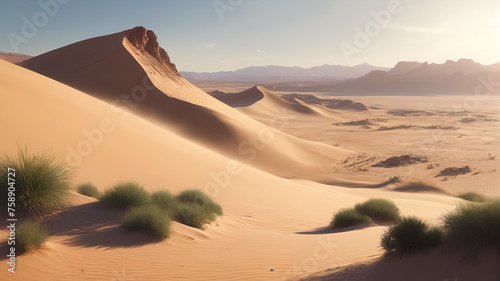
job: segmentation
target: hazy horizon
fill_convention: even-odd
[[[165,48],[180,71],[211,72],[235,70],[251,66],[262,66],[273,65],[309,68],[326,64],[351,66],[366,63],[381,67],[392,67],[399,61],[414,61],[436,63],[465,58],[487,65],[500,61],[499,49],[498,0],[485,0],[473,2],[448,0],[439,2],[402,0],[340,1],[252,1],[236,0],[178,1],[135,1],[123,3],[116,0],[108,1],[95,1],[43,0],[39,2],[28,1],[0,2],[0,14],[3,20],[0,31],[4,39],[0,41],[0,51],[15,52],[34,56],[78,41],[122,31],[140,25],[152,30],[157,34],[160,45]],[[25,26],[34,25],[34,30]]]

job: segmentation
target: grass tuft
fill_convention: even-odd
[[[209,197],[200,190],[186,190],[178,195],[177,199],[179,203],[177,210],[176,216],[175,216],[178,221],[184,224],[201,229],[203,229],[205,224],[209,223],[215,220],[218,215],[222,215],[222,209],[220,205],[216,203]]]
[[[81,184],[77,186],[77,191],[78,193],[86,196],[91,197],[98,199],[101,197],[101,193],[98,190],[96,186],[89,182],[87,183]]]
[[[123,208],[129,208],[141,206],[146,204],[150,201],[150,197],[149,192],[145,191],[143,187],[137,183],[133,182],[127,182],[123,183],[119,183],[109,190],[105,191],[100,200],[106,204],[114,207]]]
[[[397,254],[401,255],[412,254],[425,249],[438,246],[442,240],[442,231],[438,228],[431,228],[421,219],[414,217],[404,217],[398,222],[387,229],[382,236],[381,241],[381,245],[387,256]]]
[[[27,252],[31,250],[40,248],[46,240],[49,233],[45,228],[41,226],[39,222],[25,221],[19,225],[19,226],[16,230],[16,247],[23,253]]]
[[[68,206],[70,197],[70,190],[69,181],[71,168],[58,158],[53,152],[46,150],[40,153],[35,153],[29,152],[27,148],[21,148],[16,155],[5,155],[0,157],[0,187],[2,191],[0,194],[0,200],[1,208],[6,208],[8,201],[9,191],[14,190],[16,200],[15,207],[20,211],[26,211],[36,217],[46,215],[62,209]],[[15,175],[8,173],[15,169]],[[11,182],[9,178],[16,180]]]
[[[201,191],[193,189],[184,191],[177,196],[178,202],[182,203],[194,205],[201,208],[206,211],[211,212],[217,215],[221,215],[223,214],[221,206],[213,201],[213,200]]]
[[[141,230],[143,231],[152,237],[162,239],[166,239],[169,235],[170,229],[170,225],[171,221],[169,216],[159,207],[155,205],[149,205],[132,208],[125,216],[121,222],[121,226],[122,226],[130,230]]]
[[[384,199],[371,199],[363,203],[357,204],[356,203],[355,210],[362,214],[368,216],[373,220],[377,222],[395,222],[399,220],[400,216],[399,209],[392,201]]]
[[[484,203],[480,203],[468,202],[460,204],[456,209],[445,214],[443,218],[444,222],[443,228],[445,232],[448,243],[456,249],[461,249],[473,253],[480,250],[491,249],[495,249],[500,253],[500,199],[490,200]]]
[[[152,203],[154,204],[163,210],[172,217],[174,216],[177,211],[177,207],[178,203],[177,200],[169,191],[165,190],[161,190],[153,193],[151,196]]]
[[[353,208],[349,208],[345,209],[340,209],[333,217],[330,223],[330,227],[335,228],[342,228],[351,226],[359,224],[372,224],[373,222],[371,218],[366,215],[360,213]]]

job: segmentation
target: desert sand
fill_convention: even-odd
[[[340,107],[329,95],[309,92],[311,99],[298,99],[290,92],[275,92],[262,87],[250,87],[242,93],[212,97],[180,76],[165,51],[158,46],[155,35],[142,28],[78,42],[26,61],[20,66],[0,60],[0,127],[6,134],[0,139],[2,153],[14,153],[21,144],[35,151],[51,148],[74,166],[72,184],[92,181],[101,191],[121,181],[133,180],[141,183],[150,191],[165,189],[175,193],[190,188],[202,189],[223,207],[225,213],[203,231],[174,222],[171,237],[159,243],[139,232],[128,232],[118,225],[123,214],[75,192],[71,208],[43,219],[52,233],[44,247],[19,257],[15,277],[5,270],[0,271],[0,280],[363,280],[387,280],[386,268],[391,268],[392,280],[454,280],[472,280],[479,275],[490,281],[500,276],[498,257],[484,257],[486,261],[474,264],[465,263],[458,257],[449,258],[440,252],[425,253],[407,260],[383,262],[379,239],[387,226],[357,227],[343,231],[327,230],[333,212],[371,198],[393,199],[403,215],[416,215],[433,223],[462,200],[454,196],[465,191],[477,191],[491,195],[499,195],[499,99],[492,97],[468,112],[454,111],[450,104],[463,103],[465,97],[355,97],[334,97],[344,101]],[[375,165],[391,157],[412,154],[426,160],[408,166],[392,167]],[[469,166],[471,171],[464,174],[438,176],[445,168]],[[416,271],[411,265],[417,263],[425,267],[426,271]],[[3,229],[0,233],[2,242],[9,234]],[[362,104],[367,108],[348,106],[356,103]],[[128,102],[120,96],[129,94]]]

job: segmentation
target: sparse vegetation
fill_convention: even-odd
[[[199,190],[186,190],[178,195],[177,199],[179,203],[175,218],[180,222],[187,225],[198,228],[203,229],[205,224],[209,223],[215,220],[218,215],[222,215],[222,209],[220,205],[216,203],[204,193]]]
[[[330,227],[335,228],[342,228],[351,226],[359,224],[373,224],[372,219],[366,215],[360,213],[353,208],[345,208],[347,209],[342,209],[337,212],[333,217],[330,223]]]
[[[17,249],[20,249],[21,253],[24,253],[34,249],[40,248],[46,240],[49,233],[45,228],[41,226],[39,222],[25,221],[19,225],[19,226],[16,230],[16,245]]]
[[[149,205],[147,206],[141,206],[133,208],[128,212],[122,220],[121,225],[122,226],[130,230],[141,230],[145,232],[152,237],[162,239],[169,237],[171,219],[166,212],[156,205]]]
[[[403,217],[400,221],[384,232],[381,239],[381,245],[385,251],[385,255],[393,255],[397,254],[401,255],[408,254],[412,254],[425,249],[437,246],[441,243],[442,237],[442,233],[440,229],[430,227],[422,220],[415,217]]]
[[[451,211],[444,216],[444,224],[443,228],[446,235],[447,240],[451,246],[457,249],[463,249],[472,252],[487,249],[496,249],[500,254],[500,199],[485,201],[487,202],[483,203],[466,202],[459,205],[455,210]]]
[[[47,150],[41,153],[35,153],[29,152],[27,148],[20,148],[16,156],[5,155],[0,158],[0,187],[2,191],[0,194],[0,201],[2,208],[7,207],[9,187],[15,184],[15,206],[19,211],[26,211],[35,216],[40,216],[52,213],[65,207],[69,204],[70,192],[69,180],[71,169],[52,152]],[[11,172],[15,171],[15,175]]]
[[[373,220],[379,222],[396,222],[400,216],[399,212],[399,208],[391,201],[384,199],[371,199],[363,203],[357,204],[356,203],[355,210],[361,214],[368,216]]]
[[[485,202],[487,199],[487,197],[483,195],[476,192],[466,192],[468,193],[463,193],[457,196],[465,200],[471,201],[474,202]]]
[[[115,207],[122,208],[130,208],[139,206],[147,204],[150,200],[150,196],[148,192],[139,184],[134,182],[126,182],[115,185],[112,189],[106,191],[101,198],[101,201],[108,205]]]
[[[175,215],[177,211],[177,207],[178,203],[177,200],[169,191],[165,190],[160,190],[162,191],[157,191],[152,194],[151,198],[153,203],[164,211],[171,216],[171,217]]]
[[[222,215],[222,209],[220,205],[216,203],[209,197],[201,191],[193,189],[184,191],[177,196],[178,201],[181,203],[192,205],[196,206],[211,213],[218,215]]]
[[[78,193],[86,196],[91,197],[98,199],[102,196],[101,195],[96,186],[89,182],[87,183],[81,184],[77,186],[77,191]]]

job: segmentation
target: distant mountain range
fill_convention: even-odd
[[[254,66],[232,71],[225,71],[209,73],[179,72],[182,76],[191,82],[217,81],[222,82],[239,82],[262,83],[269,89],[281,91],[312,92],[325,92],[334,95],[426,95],[475,94],[479,86],[486,89],[492,94],[500,95],[500,62],[489,65],[483,65],[471,59],[461,59],[457,61],[449,60],[442,64],[410,61],[401,61],[393,68],[376,67],[366,63],[354,66],[326,65],[309,68],[277,66]],[[32,57],[23,54],[0,52],[0,58],[13,63],[19,63]],[[279,82],[272,85],[266,85],[266,82]]]
[[[490,93],[500,94],[498,84],[500,81],[500,63],[496,63],[491,65],[482,65],[470,59],[461,59],[457,61],[449,60],[442,64],[413,62],[400,62],[393,68],[388,71],[384,71],[374,70],[361,77],[342,82],[321,83],[321,84],[305,86],[297,86],[293,85],[276,87],[273,90],[313,92],[326,92],[339,95],[425,95],[474,94],[478,87],[483,87],[482,94],[486,88]]]
[[[241,69],[235,71],[207,72],[203,73],[191,72],[180,72],[188,81],[195,82],[209,81],[242,82],[267,82],[304,81],[335,81],[356,78],[360,77],[374,70],[385,71],[391,68],[377,67],[366,63],[354,66],[330,65],[326,65],[308,68],[296,67],[276,66],[272,65],[268,66],[254,66]]]
[[[30,58],[32,57],[27,55],[15,53],[1,52],[0,50],[0,59],[16,64],[24,61]]]

